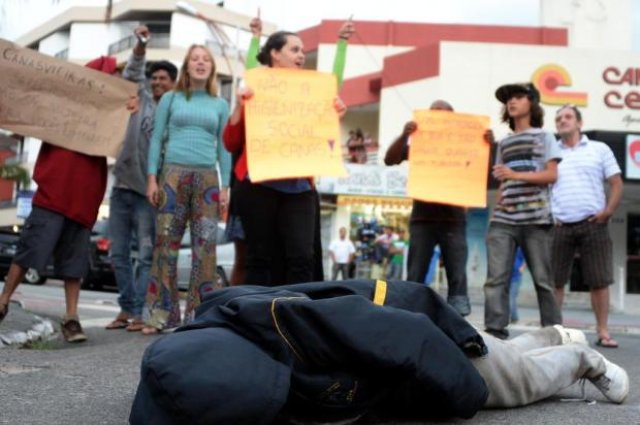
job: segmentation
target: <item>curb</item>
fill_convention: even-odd
[[[40,340],[49,340],[56,332],[51,320],[43,318],[34,314],[24,311],[21,303],[13,301],[22,312],[21,314],[28,318],[28,321],[19,321],[29,328],[24,330],[7,329],[6,331],[0,331],[0,349],[12,346],[21,346],[27,343]]]

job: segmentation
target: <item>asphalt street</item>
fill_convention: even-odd
[[[145,348],[155,338],[121,331],[106,331],[103,326],[117,313],[116,293],[83,291],[81,299],[81,315],[89,341],[79,345],[66,344],[58,337],[50,343],[38,345],[30,349],[11,347],[0,349],[0,424],[106,424],[124,424],[128,422],[128,416],[138,380],[140,358]],[[626,368],[631,379],[631,391],[627,402],[622,405],[611,405],[588,381],[585,386],[587,398],[596,400],[592,405],[582,401],[563,401],[562,398],[575,398],[581,396],[581,387],[576,384],[552,399],[523,408],[480,411],[472,420],[453,420],[437,422],[410,422],[422,424],[436,423],[467,424],[640,424],[640,363],[637,358],[640,353],[640,334],[629,327],[629,332],[615,334],[621,348],[600,350],[612,360]],[[48,284],[42,287],[20,286],[17,298],[30,310],[44,316],[59,317],[63,312],[62,287]],[[521,309],[523,321],[538,314],[532,309]],[[474,305],[473,323],[481,312],[481,305]],[[594,340],[594,334],[588,331],[589,340]],[[383,422],[387,424],[402,422]]]

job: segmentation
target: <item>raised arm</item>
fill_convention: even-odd
[[[342,87],[345,66],[346,64],[346,52],[349,38],[355,33],[355,26],[353,22],[349,20],[342,25],[338,33],[338,39],[336,47],[336,54],[334,59],[333,72],[337,80],[338,88]]]
[[[254,17],[250,23],[250,28],[252,33],[252,37],[248,51],[245,63],[245,69],[252,69],[258,67],[258,62],[257,57],[260,47],[260,41],[262,33],[262,23],[260,17]]]
[[[388,149],[385,156],[384,161],[386,165],[395,165],[399,164],[403,161],[408,159],[408,139],[411,134],[417,130],[417,124],[412,121],[408,121],[405,125],[402,133],[391,145]]]
[[[123,77],[128,80],[138,83],[144,82],[146,80],[145,73],[145,66],[146,44],[141,41],[141,39],[147,41],[151,38],[151,34],[147,26],[141,25],[134,30],[134,34],[138,40],[134,47],[131,55],[123,72]]]

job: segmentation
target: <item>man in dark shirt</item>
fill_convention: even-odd
[[[439,245],[441,250],[448,283],[448,303],[464,316],[469,315],[471,310],[468,295],[466,269],[467,252],[466,233],[466,212],[465,208],[450,205],[414,200],[410,221],[410,235],[408,259],[408,280],[423,283],[435,246]],[[409,149],[409,137],[417,128],[417,124],[412,121],[405,123],[402,135],[397,138],[387,151],[385,158],[385,165],[396,165],[408,159]],[[437,100],[431,104],[430,109],[435,110],[453,111],[452,105],[442,100]]]

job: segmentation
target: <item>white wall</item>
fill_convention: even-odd
[[[403,123],[410,119],[414,109],[427,108],[433,100],[441,98],[450,102],[456,111],[475,114],[488,115],[491,119],[491,126],[497,138],[507,135],[508,127],[500,122],[501,104],[495,99],[494,92],[500,85],[513,82],[530,81],[535,71],[543,65],[552,64],[559,65],[566,69],[572,80],[570,87],[558,87],[558,92],[567,91],[584,92],[588,95],[587,106],[581,107],[586,129],[604,129],[616,131],[640,131],[640,109],[633,109],[626,106],[620,109],[608,108],[604,102],[605,95],[613,90],[618,91],[623,96],[637,92],[640,100],[640,81],[615,85],[603,81],[603,72],[607,67],[615,66],[622,72],[630,68],[636,68],[640,62],[640,54],[599,49],[578,49],[559,47],[451,42],[442,42],[440,50],[440,76],[384,88],[381,92],[379,138],[382,147],[396,137]],[[559,105],[543,104],[546,118],[545,129],[554,130],[553,117]]]
[[[132,34],[133,29],[139,24],[136,22],[113,22],[109,24],[99,23],[83,23],[77,22],[71,24],[69,51],[69,59],[88,60],[103,55],[107,55],[109,45],[119,40]]]
[[[189,48],[193,43],[202,44],[207,40],[212,38],[211,32],[203,22],[180,13],[172,13],[171,25],[170,46]]]
[[[615,109],[606,106],[604,102],[605,95],[613,90],[617,91],[624,96],[631,92],[638,93],[637,107],[640,107],[640,87],[637,83],[616,85],[606,83],[603,79],[603,72],[607,67],[614,66],[623,72],[628,69],[637,67],[640,62],[640,54],[627,52],[598,49],[579,49],[556,47],[446,42],[441,45],[441,72],[442,94],[454,104],[457,111],[490,115],[492,126],[498,137],[507,131],[506,125],[498,123],[501,105],[494,97],[494,92],[500,85],[513,82],[530,81],[535,71],[543,65],[551,64],[563,66],[570,75],[572,82],[571,87],[559,87],[557,91],[573,91],[586,93],[588,97],[587,106],[581,107],[586,129],[596,128],[617,131],[640,131],[640,109],[633,109],[626,107]],[[570,102],[559,99],[558,104],[542,104],[545,111],[545,129],[554,130],[553,117],[560,104]],[[633,122],[627,123],[626,117],[631,117]]]
[[[384,59],[387,56],[398,54],[412,49],[412,47],[398,46],[372,46],[350,45],[347,48],[347,58],[344,75],[344,79],[346,79],[381,71],[383,67]],[[332,72],[336,48],[334,44],[320,44],[318,48],[318,71]]]
[[[39,52],[49,55],[54,55],[63,50],[68,48],[70,43],[70,36],[69,32],[65,31],[59,31],[41,40],[39,44]]]
[[[564,27],[568,29],[570,46],[582,48],[601,48],[606,49],[629,50],[633,49],[633,22],[630,18],[633,14],[633,0],[541,0],[541,25],[546,26]]]
[[[381,91],[380,104],[380,114],[379,133],[380,152],[386,152],[388,147],[401,132],[405,123],[412,120],[414,110],[421,109],[427,109],[432,102],[437,99],[444,98],[441,92],[441,84],[439,78],[433,78],[413,82],[391,87],[385,88]]]

